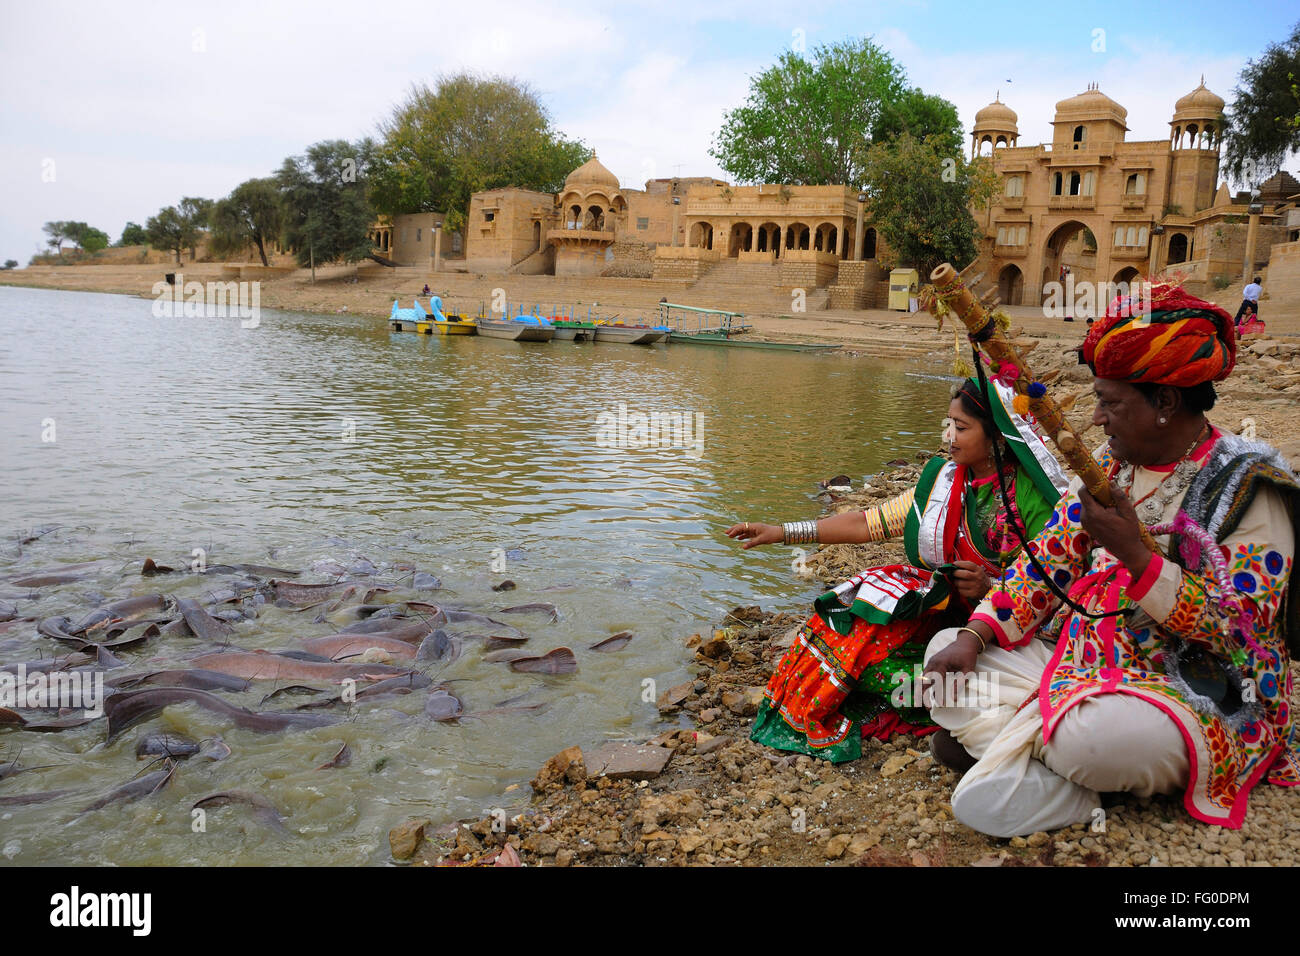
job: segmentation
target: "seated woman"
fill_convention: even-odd
[[[979,670],[997,683],[996,701],[947,700],[930,714],[975,762],[955,789],[951,801],[955,818],[987,834],[1006,838],[1098,819],[1101,792],[1125,791],[1141,797],[1182,792],[1187,811],[1204,822],[1240,828],[1251,789],[1262,780],[1282,787],[1300,784],[1297,726],[1290,709],[1293,686],[1290,664],[1300,638],[1300,606],[1291,590],[1300,486],[1275,449],[1215,429],[1204,415],[1216,402],[1212,382],[1226,378],[1235,364],[1236,346],[1231,315],[1172,286],[1159,284],[1148,315],[1133,314],[1118,300],[1087,334],[1081,354],[1096,376],[1094,422],[1110,438],[1097,457],[1111,484],[1115,507],[1103,507],[1076,477],[1042,532],[1008,572],[1003,590],[981,605],[966,626],[938,633],[927,648],[927,680]],[[1160,551],[1153,553],[1139,538],[1145,526]]]
[[[745,549],[772,543],[868,543],[902,535],[910,564],[869,568],[824,595],[771,676],[750,737],[768,746],[841,762],[859,758],[863,735],[884,739],[897,732],[929,732],[934,728],[919,700],[910,701],[910,690],[927,641],[938,631],[966,619],[1019,547],[999,490],[992,443],[999,440],[1006,491],[1030,538],[1039,533],[1066,483],[1065,474],[1030,424],[1013,410],[1011,390],[989,381],[992,409],[986,406],[979,386],[972,379],[956,390],[948,411],[951,461],[939,455],[928,462],[916,487],[872,510],[777,526],[746,522],[727,529],[727,536],[745,541]]]

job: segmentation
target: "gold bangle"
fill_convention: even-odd
[[[980,634],[969,627],[962,627],[958,628],[958,634],[964,631],[970,633],[977,638],[980,643],[980,653],[983,653],[986,649],[986,643]]]

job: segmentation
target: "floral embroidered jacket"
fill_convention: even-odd
[[[1160,521],[1169,523],[1181,507],[1219,543],[1233,586],[1253,610],[1252,645],[1229,633],[1218,606],[1219,586],[1207,569],[1191,565],[1167,535],[1155,538],[1165,556],[1155,555],[1139,581],[1082,529],[1077,477],[1029,548],[1058,586],[1091,612],[1132,608],[1123,618],[1088,619],[1058,601],[1023,554],[1006,575],[1005,588],[1010,601],[986,599],[973,617],[989,623],[1003,647],[1016,647],[1037,636],[1056,643],[1055,655],[1043,675],[1038,694],[1045,742],[1064,713],[1093,694],[1132,693],[1160,708],[1182,730],[1191,768],[1184,804],[1190,813],[1203,821],[1238,829],[1244,817],[1249,790],[1263,777],[1280,786],[1300,783],[1296,724],[1290,709],[1292,682],[1287,636],[1294,640],[1296,601],[1289,600],[1287,587],[1296,549],[1295,519],[1300,487],[1272,448],[1215,431],[1192,455],[1202,468],[1189,488],[1169,502]],[[1130,495],[1135,502],[1157,489],[1173,467],[1135,468]],[[1099,456],[1103,469],[1113,477],[1119,465],[1106,450]]]

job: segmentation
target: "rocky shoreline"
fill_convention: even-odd
[[[1197,866],[1294,865],[1300,861],[1300,814],[1289,789],[1264,785],[1255,788],[1244,827],[1234,832],[1196,822],[1183,809],[1181,796],[1140,799],[1121,794],[1093,824],[1005,840],[978,834],[953,819],[948,799],[959,776],[931,758],[927,742],[910,735],[864,741],[862,759],[842,765],[770,750],[749,740],[749,727],[771,670],[809,612],[800,606],[769,612],[747,607],[734,609],[712,634],[685,637],[683,651],[694,656],[695,678],[659,695],[660,717],[674,724],[653,738],[614,749],[571,747],[546,762],[531,783],[532,794],[507,812],[435,828],[425,820],[408,820],[392,831],[394,858],[417,865],[662,866],[698,865],[1033,866]],[[1237,372],[1218,387],[1221,398],[1210,419],[1224,430],[1256,432],[1300,468],[1300,345],[1266,339],[1244,343]],[[825,546],[808,558],[808,571],[829,587],[868,565],[904,560],[899,541],[875,544]],[[1040,374],[1059,368],[1058,395],[1077,395],[1068,417],[1079,426],[1092,418],[1091,378],[1051,336],[1029,362]],[[851,495],[823,495],[824,514],[858,509],[896,494],[915,482],[926,455],[914,462],[896,461]],[[940,351],[926,363],[937,370],[952,357],[952,351]],[[1099,432],[1089,430],[1084,440],[1100,444]]]

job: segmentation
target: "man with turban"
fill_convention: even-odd
[[[1096,423],[1110,439],[1096,454],[1110,482],[1115,506],[1104,507],[1075,478],[1047,522],[965,626],[939,632],[927,647],[925,670],[939,698],[931,716],[945,731],[932,738],[936,757],[966,772],[951,798],[955,818],[982,832],[1006,838],[1097,819],[1100,792],[1126,791],[1141,796],[1183,792],[1186,810],[1205,823],[1240,828],[1251,788],[1261,781],[1290,787],[1300,782],[1290,660],[1300,636],[1300,604],[1288,587],[1295,554],[1300,487],[1284,460],[1269,446],[1220,431],[1205,419],[1216,398],[1213,383],[1227,378],[1237,359],[1233,320],[1224,310],[1162,283],[1145,303],[1117,300],[1089,331],[1080,353],[1095,375]],[[979,672],[982,698],[962,693],[957,675]],[[1153,553],[1140,539],[1145,526],[1160,550]]]

